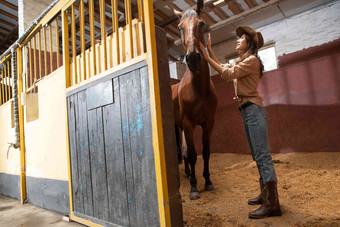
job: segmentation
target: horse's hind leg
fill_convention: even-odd
[[[182,149],[183,153],[182,153],[184,158],[185,172],[188,178],[189,176],[190,178],[190,170],[188,160],[188,148],[185,136],[184,129],[182,132],[182,139],[181,137],[182,145]]]
[[[200,196],[197,187],[197,180],[195,174],[195,167],[197,160],[197,156],[194,145],[193,140],[193,128],[189,126],[189,127],[184,128],[185,133],[185,137],[188,149],[188,161],[190,165],[190,182],[191,186],[190,197],[191,200],[195,200],[199,198],[200,198]]]
[[[180,130],[175,124],[175,128],[176,144],[177,152],[178,160],[178,164],[181,164],[182,162],[182,158],[181,145]]]
[[[213,123],[212,123],[205,125],[203,128],[203,139],[202,137],[203,145],[203,151],[202,151],[204,162],[204,168],[203,175],[205,179],[205,190],[208,191],[213,191],[214,189],[213,185],[210,179],[209,165],[210,153],[210,140],[213,127]]]

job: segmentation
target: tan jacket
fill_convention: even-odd
[[[229,81],[234,80],[235,96],[241,104],[247,101],[249,101],[263,107],[262,99],[259,95],[257,90],[260,77],[260,61],[257,57],[253,55],[249,55],[249,56],[245,58],[240,62],[236,64],[222,64],[223,69],[221,75],[222,79]]]

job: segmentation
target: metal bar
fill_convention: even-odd
[[[115,35],[116,49],[116,53],[117,65],[121,64],[120,63],[120,59],[119,50],[120,52],[119,43],[119,30],[118,13],[118,8],[117,1],[115,0],[111,0],[112,12],[112,19],[114,20],[113,30],[116,34]]]
[[[50,45],[50,63],[51,71],[50,71],[52,74],[53,70],[53,40],[52,31],[52,27],[53,26],[49,25],[49,31],[50,35],[49,33]]]
[[[19,119],[19,126],[20,142],[19,140],[20,146],[20,186],[21,200],[21,204],[25,203],[27,197],[26,192],[26,169],[25,152],[24,121],[24,113],[22,104],[21,95],[20,95],[23,91],[23,81],[21,76],[23,71],[23,64],[22,66],[23,58],[22,49],[18,47],[18,95]]]
[[[160,222],[160,226],[171,226],[169,199],[167,181],[167,176],[165,156],[163,136],[162,118],[160,98],[160,91],[158,77],[157,52],[156,47],[156,41],[153,8],[153,1],[144,1],[145,31],[147,47],[148,70],[149,80],[150,105],[152,124],[152,130],[153,144],[155,159],[155,166],[157,186],[158,202]]]
[[[72,5],[71,8],[71,31],[72,49],[73,67],[73,71],[74,69],[73,79],[74,83],[72,84],[77,84],[79,82],[78,79],[77,70],[76,53],[76,36],[75,13],[74,5]]]
[[[48,75],[47,70],[48,69],[47,66],[48,68],[47,63],[47,39],[46,32],[46,28],[45,25],[43,29],[44,39],[44,53],[45,69],[45,76]]]
[[[60,46],[59,33],[58,16],[55,20],[56,28],[56,37],[57,53],[57,68],[61,67],[60,66],[60,57],[59,48]]]
[[[104,0],[100,0],[100,14],[101,32],[101,40],[103,48],[104,66],[104,71],[107,70],[107,57],[106,40],[106,36],[105,19],[105,2]]]
[[[95,33],[94,16],[94,4],[93,0],[88,0],[89,9],[89,13],[90,29],[91,45],[93,61],[93,75],[95,75],[97,74],[96,69],[96,58],[95,41]]]
[[[79,20],[80,22],[80,32],[81,50],[81,54],[83,62],[83,67],[82,65],[83,73],[83,79],[86,80],[86,66],[85,49],[85,24],[84,11],[85,13],[84,4],[84,0],[80,0]]]

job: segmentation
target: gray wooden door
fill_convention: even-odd
[[[148,75],[146,62],[142,62],[73,91],[67,94],[69,135],[72,184],[73,209],[75,216],[86,219],[105,226],[159,226],[159,217],[152,136]]]

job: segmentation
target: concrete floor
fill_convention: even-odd
[[[37,207],[29,204],[20,205],[20,201],[16,200],[0,195],[0,227],[43,227],[47,226],[54,227],[84,227],[84,225],[74,222],[69,222],[63,221],[62,217],[63,216]]]

